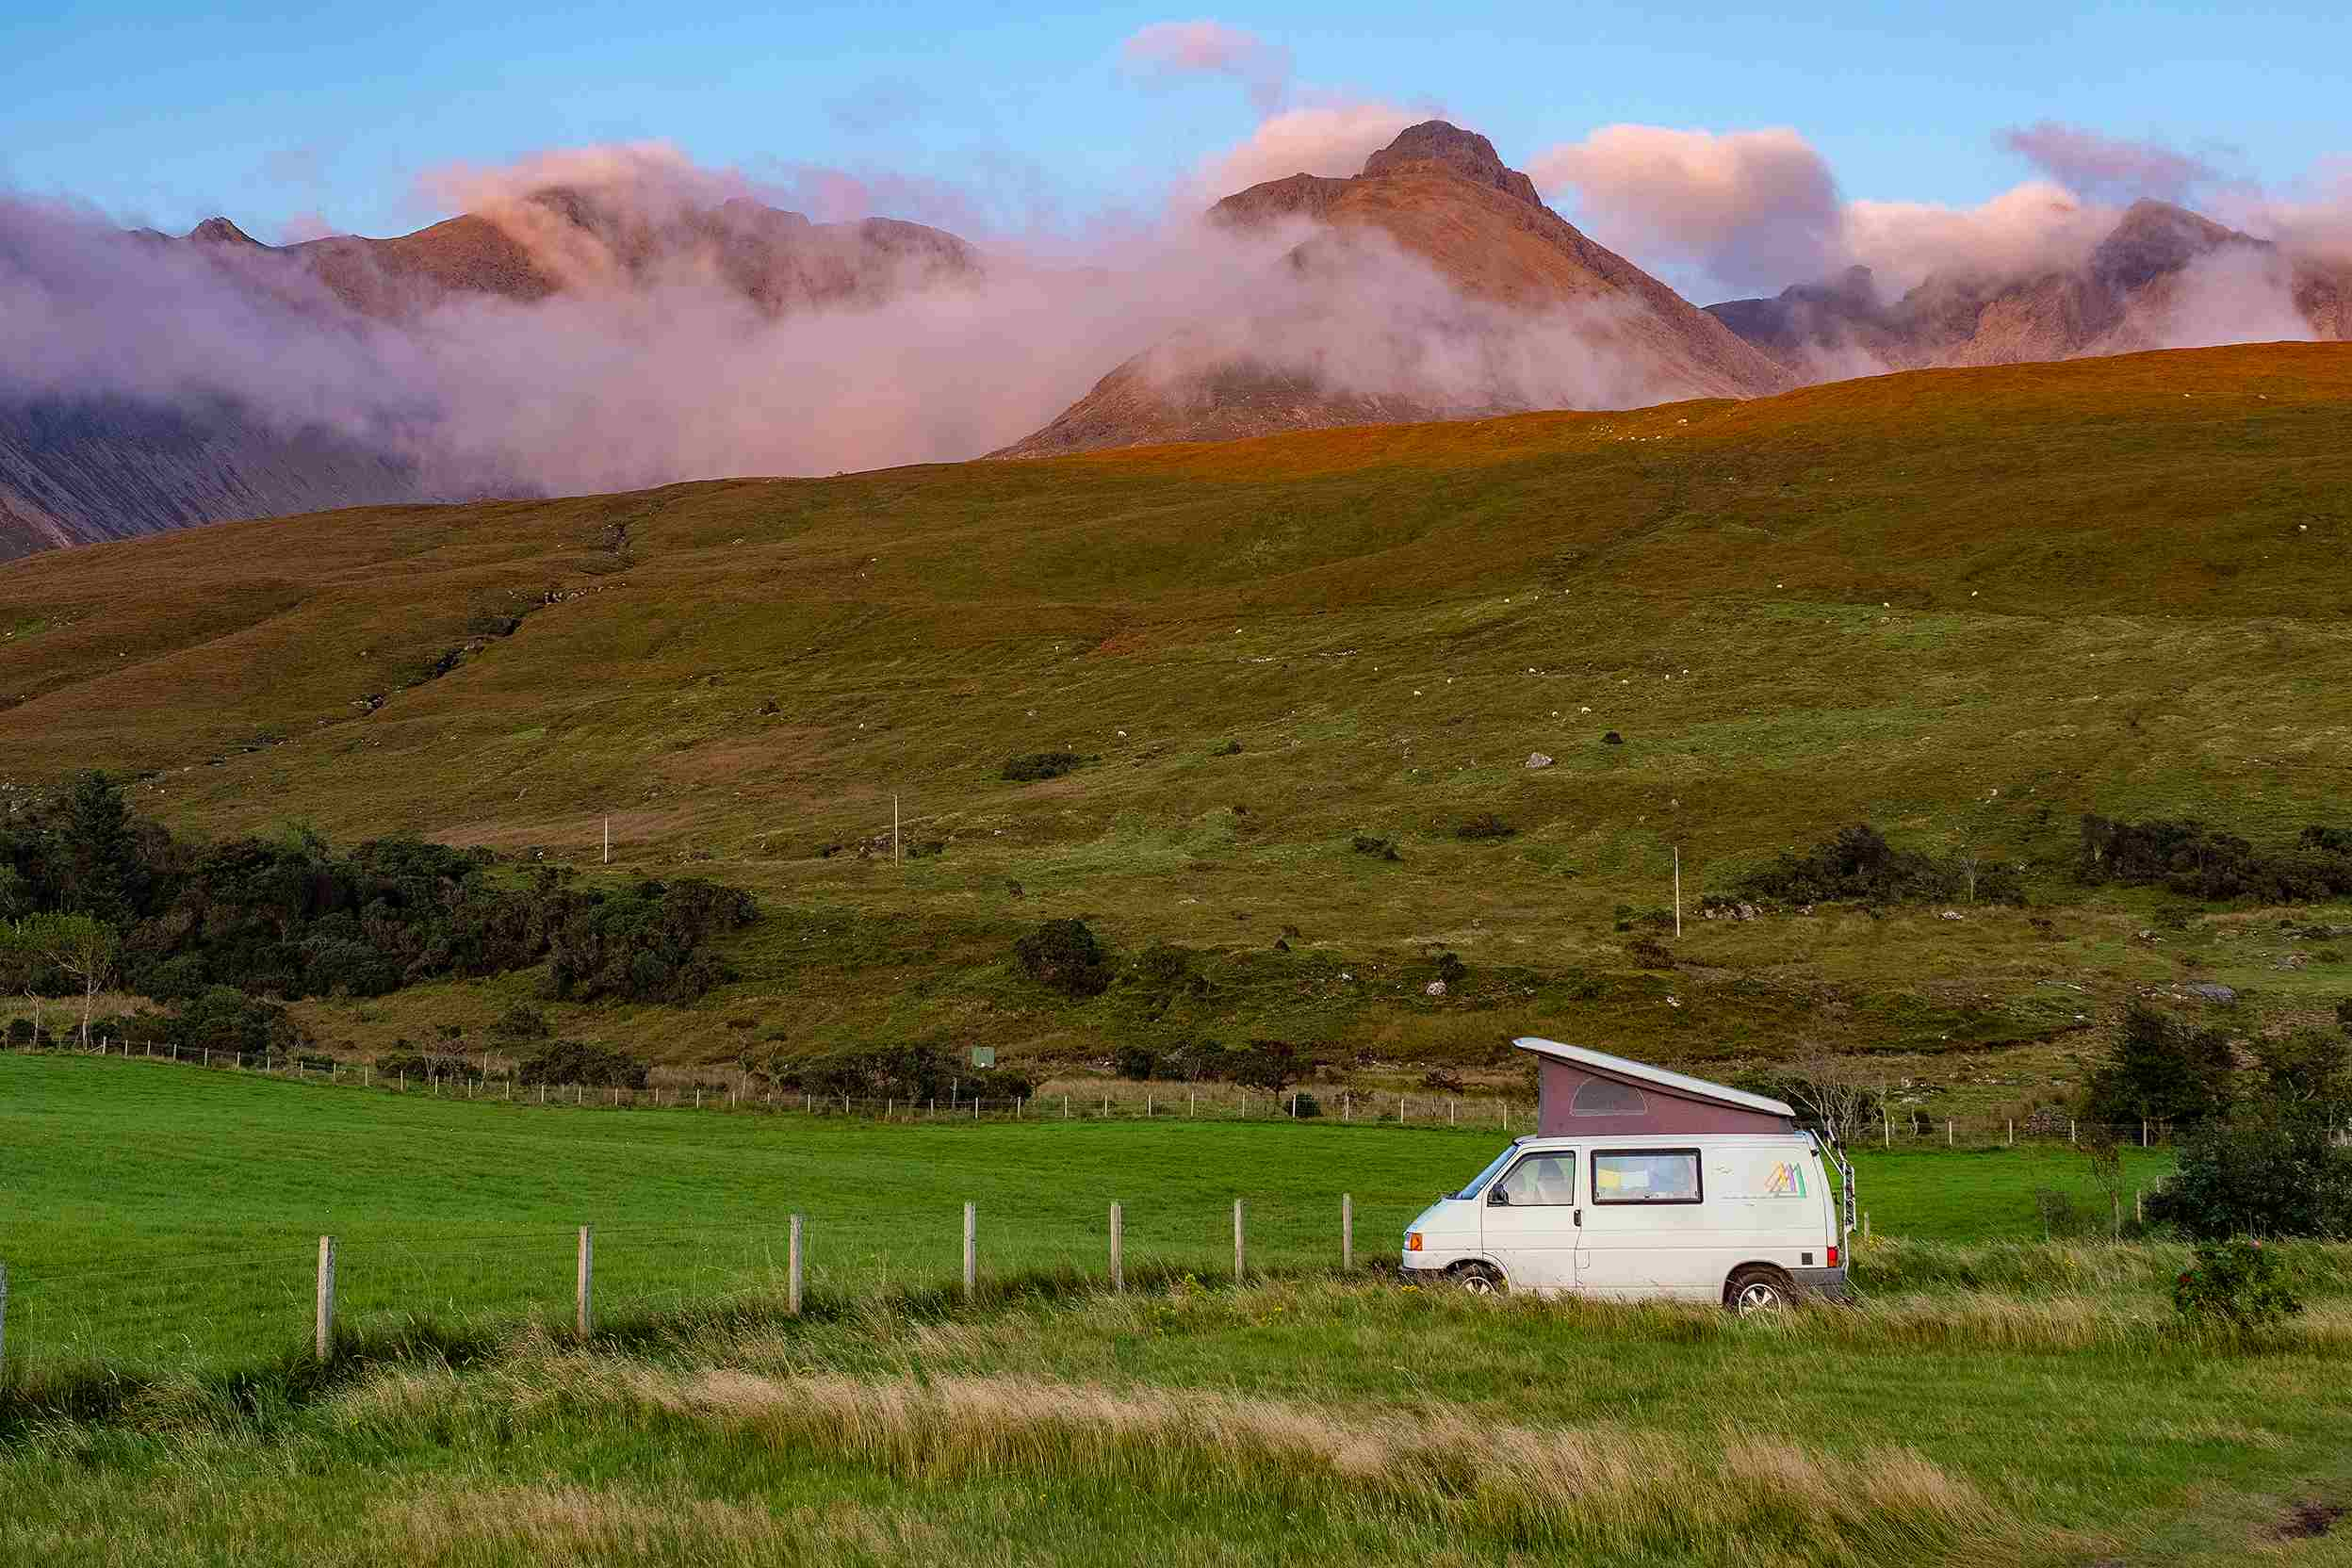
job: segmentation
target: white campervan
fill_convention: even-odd
[[[1543,1059],[1542,1134],[1517,1139],[1464,1187],[1426,1209],[1406,1233],[1401,1260],[1407,1281],[1448,1281],[1473,1291],[1719,1301],[1742,1313],[1788,1304],[1805,1296],[1846,1297],[1845,1246],[1850,1224],[1851,1169],[1782,1103],[1600,1053],[1532,1038],[1517,1042]],[[1698,1130],[1738,1117],[1760,1131]],[[1630,1125],[1677,1122],[1693,1130],[1634,1131]]]

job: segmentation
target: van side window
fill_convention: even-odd
[[[1571,1102],[1570,1115],[1580,1117],[1639,1116],[1646,1113],[1646,1100],[1639,1089],[1629,1086],[1597,1078],[1589,1079],[1577,1088]]]
[[[1512,1206],[1572,1205],[1575,1201],[1576,1156],[1571,1152],[1531,1154],[1522,1159],[1496,1184],[1493,1192],[1502,1203]]]
[[[1703,1200],[1699,1152],[1695,1150],[1595,1152],[1592,1156],[1592,1201],[1597,1204],[1625,1203],[1697,1203]]]

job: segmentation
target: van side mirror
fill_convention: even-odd
[[[1502,1187],[1498,1184],[1490,1190],[1487,1200],[1488,1206],[1510,1206],[1510,1201]]]

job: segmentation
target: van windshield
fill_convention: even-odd
[[[1465,1200],[1473,1197],[1497,1173],[1518,1150],[1518,1146],[1514,1144],[1506,1148],[1483,1169],[1459,1191],[1449,1196],[1456,1200]]]

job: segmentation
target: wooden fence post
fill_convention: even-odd
[[[320,1235],[318,1245],[315,1301],[315,1344],[317,1359],[323,1363],[333,1359],[336,1245],[333,1235]]]
[[[963,1207],[963,1292],[965,1300],[969,1303],[976,1298],[977,1267],[976,1223],[976,1203],[968,1200]]]
[[[1244,1200],[1236,1199],[1233,1204],[1233,1241],[1234,1273],[1237,1284],[1246,1277],[1246,1207]]]
[[[2006,1124],[2007,1130],[2006,1137],[2008,1146],[2015,1147],[2015,1123],[2013,1118],[2008,1119]]]
[[[1882,1105],[1883,1120],[1883,1148],[1891,1149],[1891,1112]]]
[[[576,1327],[578,1336],[584,1341],[591,1333],[593,1323],[592,1298],[593,1295],[594,1251],[593,1226],[581,1225],[578,1233]]]
[[[2142,1134],[2141,1146],[2144,1150],[2149,1146],[2148,1119],[2144,1118],[2142,1121]]]
[[[1954,1119],[1947,1118],[1947,1136],[1948,1148],[1955,1147],[1954,1136]]]
[[[804,1270],[803,1252],[804,1222],[802,1215],[794,1213],[790,1217],[788,1266],[788,1315],[796,1318],[802,1315]]]
[[[1342,1239],[1342,1268],[1344,1274],[1352,1272],[1352,1196],[1343,1193],[1341,1207]]]
[[[1123,1291],[1123,1210],[1120,1202],[1113,1201],[1109,1209],[1109,1266],[1112,1288],[1116,1291]]]

